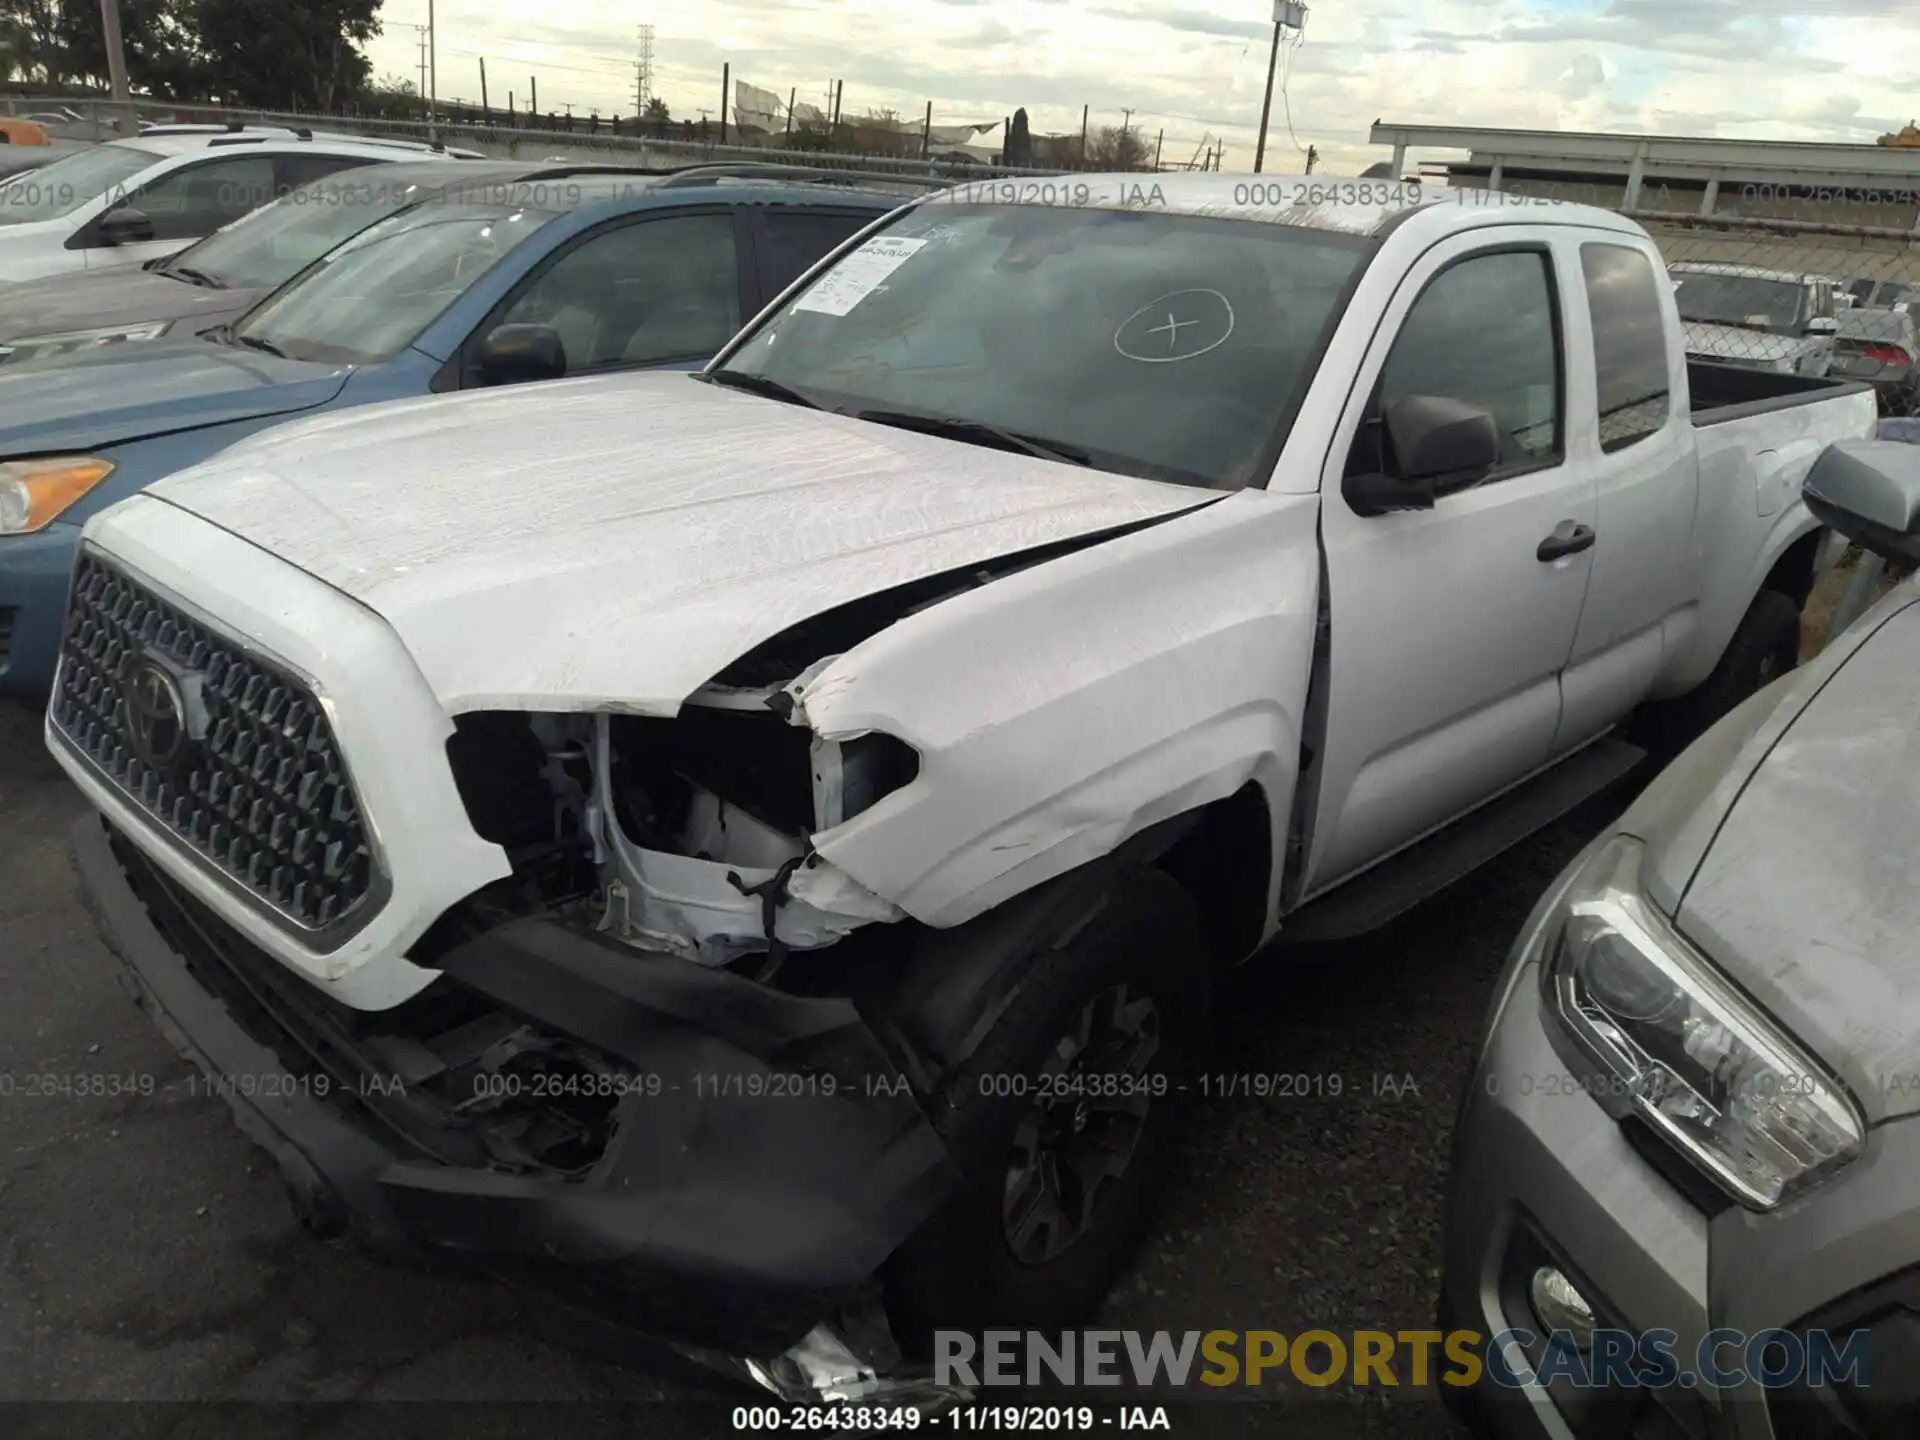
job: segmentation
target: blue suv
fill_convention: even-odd
[[[296,416],[463,389],[641,367],[696,370],[753,315],[819,260],[903,202],[898,186],[883,177],[825,176],[769,167],[712,166],[667,173],[597,169],[441,192],[358,233],[231,323],[198,339],[100,347],[0,372],[0,690],[39,699],[50,687],[77,538],[88,516],[256,432]]]

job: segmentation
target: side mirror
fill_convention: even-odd
[[[1831,443],[1814,463],[1803,486],[1803,497],[1815,518],[1876,555],[1905,564],[1920,562],[1920,446],[1889,440],[1858,440]]]
[[[482,382],[489,386],[563,378],[567,371],[565,348],[560,336],[552,327],[536,324],[516,323],[499,326],[486,335],[480,346],[476,363]]]
[[[124,206],[108,212],[101,217],[95,226],[95,236],[99,244],[106,246],[117,246],[148,241],[156,239],[156,230],[153,220],[142,211]]]
[[[1493,470],[1501,457],[1498,425],[1488,411],[1451,397],[1417,395],[1404,397],[1386,407],[1381,418],[1386,441],[1386,474],[1349,476],[1342,488],[1349,501],[1362,516],[1432,508],[1443,483],[1451,487],[1478,482]]]
[[[1832,335],[1838,332],[1839,327],[1837,318],[1828,316],[1815,317],[1808,322],[1805,331],[1806,335]]]

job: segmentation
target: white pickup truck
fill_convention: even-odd
[[[1204,1040],[1212,977],[1279,935],[1341,936],[1376,926],[1614,781],[1643,753],[1625,734],[1685,735],[1797,660],[1798,614],[1831,544],[1800,501],[1800,480],[1828,442],[1873,434],[1875,399],[1862,385],[1688,363],[1657,249],[1634,223],[1600,210],[1368,183],[1209,176],[1021,181],[943,193],[892,214],[772,305],[700,375],[596,377],[378,407],[274,430],[98,516],[87,531],[46,738],[95,809],[75,841],[86,890],[139,998],[278,1158],[307,1221],[379,1244],[433,1247],[608,1299],[628,1321],[736,1357],[783,1393],[853,1393],[909,1362],[933,1326],[1055,1326],[1089,1311],[1148,1214]]]

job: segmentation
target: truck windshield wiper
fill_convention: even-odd
[[[817,401],[781,382],[754,373],[727,370],[708,373],[696,373],[695,378],[707,383],[716,384],[753,394],[815,409],[827,408]]]
[[[979,421],[957,417],[928,416],[898,411],[875,409],[850,412],[854,418],[974,444],[984,445],[1084,467],[1092,464],[1088,451],[1064,443],[1007,430]]]
[[[286,352],[271,342],[254,336],[245,336],[229,333],[232,343],[266,353],[279,358],[291,358]]]
[[[205,288],[222,289],[227,288],[225,282],[203,271],[186,266],[171,265],[161,267],[161,273],[174,277]]]

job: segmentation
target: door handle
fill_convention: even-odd
[[[1595,545],[1596,533],[1592,527],[1574,522],[1563,522],[1554,533],[1541,541],[1536,551],[1537,559],[1542,562],[1552,562],[1584,551]]]

